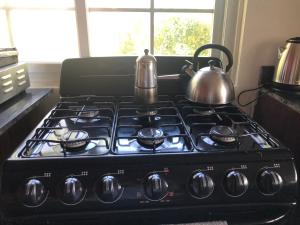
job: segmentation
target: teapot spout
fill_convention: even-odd
[[[282,46],[278,48],[278,53],[277,56],[278,54],[278,59],[280,59],[283,53],[286,48],[283,46]]]
[[[182,68],[182,70],[183,72],[191,77],[193,77],[196,73],[193,69],[193,63],[187,60],[185,60],[188,64],[189,65],[184,65]]]

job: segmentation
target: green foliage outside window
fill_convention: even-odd
[[[183,20],[179,17],[172,17],[167,20],[155,30],[154,47],[154,51],[156,55],[187,55],[192,56],[197,48],[203,45],[211,42],[211,28],[208,24],[202,23],[196,20],[189,19]],[[122,54],[134,54],[135,50],[135,44],[132,38],[131,34],[127,34],[127,39],[123,43],[121,49]],[[208,55],[208,51],[207,51],[202,55]]]

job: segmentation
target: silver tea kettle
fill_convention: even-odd
[[[278,49],[278,59],[279,59],[273,79],[273,85],[275,88],[284,89],[292,91],[300,91],[300,37],[295,37],[287,40],[285,46]]]
[[[190,79],[186,92],[186,98],[190,101],[203,104],[216,105],[227,104],[233,101],[235,98],[234,86],[230,78],[230,77],[225,73],[229,71],[233,64],[233,58],[231,52],[225,47],[221,45],[213,44],[207,44],[197,49],[194,55],[193,61],[193,65],[186,69],[186,73],[193,77]],[[199,69],[198,56],[202,51],[207,49],[217,49],[225,53],[228,59],[228,64],[225,71],[221,68],[217,66],[218,62],[215,60],[211,60],[208,62],[210,66]]]

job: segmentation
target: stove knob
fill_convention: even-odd
[[[47,195],[47,191],[45,187],[40,180],[36,179],[30,179],[25,185],[25,194],[24,203],[25,205],[33,207],[41,205],[46,199]]]
[[[159,200],[165,197],[167,193],[168,189],[168,184],[164,178],[163,178],[158,174],[153,174],[149,176],[148,176],[145,183],[144,187],[145,189],[145,193],[148,198],[152,200]]]
[[[244,174],[237,171],[231,171],[226,175],[224,183],[225,190],[230,196],[237,197],[242,195],[247,191],[248,187],[248,180],[246,176]]]
[[[63,186],[62,200],[64,203],[72,205],[80,202],[84,196],[85,192],[85,189],[81,182],[81,181],[76,178],[72,177],[70,177],[65,180],[63,184],[64,188]]]
[[[191,180],[190,183],[190,190],[193,196],[194,196],[197,198],[205,198],[209,196],[210,196],[214,189],[214,184],[212,179],[207,175],[201,172],[198,172],[193,175]]]
[[[278,193],[282,186],[283,181],[281,176],[276,172],[270,170],[266,170],[259,174],[257,181],[260,191],[264,194],[269,195],[273,195],[277,193]]]
[[[97,182],[96,187],[96,191],[98,196],[101,201],[109,203],[112,203],[119,199],[123,191],[123,189],[121,185],[119,183],[117,179],[117,178],[108,175],[103,177]]]

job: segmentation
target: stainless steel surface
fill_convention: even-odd
[[[230,78],[222,69],[215,66],[215,62],[212,60],[209,62],[210,66],[201,69],[193,76],[188,85],[186,92],[186,97],[189,101],[205,104],[214,105],[227,104],[233,101],[235,98],[234,86]],[[228,58],[228,64],[225,71],[228,71],[231,67],[232,63],[232,56],[229,50],[223,46],[211,44],[200,47],[195,53],[194,58],[194,69],[198,67],[197,58],[201,51],[205,50],[209,48],[215,48],[220,50],[224,52]]]
[[[144,128],[140,130],[139,129],[138,136],[138,141],[142,144],[149,145],[147,146],[152,146],[161,144],[164,140],[164,137],[163,130],[159,128],[147,127],[148,128]]]
[[[89,136],[87,132],[82,130],[72,130],[62,135],[61,140],[64,141],[64,147],[68,149],[74,149],[79,148],[87,144],[87,142],[86,140]]]
[[[193,67],[194,67],[193,63],[188,60],[186,60],[184,61],[188,63],[188,66],[187,64],[184,68],[183,66],[184,69],[183,69],[185,73],[191,77],[193,77],[195,74],[194,70],[193,72]]]
[[[296,38],[292,38],[288,40],[285,46],[278,49],[279,53],[278,55],[279,59],[273,80],[274,82],[288,85],[292,85],[295,86],[300,85],[300,37]]]
[[[2,67],[18,63],[18,52],[16,48],[0,48],[0,67]]]
[[[184,68],[184,72],[191,77],[193,77],[196,73],[197,72],[193,71],[193,65],[189,65]]]
[[[178,74],[171,74],[167,75],[161,75],[157,76],[157,79],[160,80],[176,80],[181,79],[180,76],[182,75]]]
[[[237,134],[236,130],[235,130],[231,127],[222,125],[218,125],[211,128],[209,133],[211,138],[216,141],[218,141],[224,143],[231,143],[236,142],[237,137],[236,139]]]
[[[141,109],[136,111],[137,115],[142,116],[146,116],[150,117],[148,116],[153,116],[157,115],[158,111],[157,109],[153,108],[143,108],[145,109]]]
[[[157,62],[154,56],[150,55],[148,49],[145,49],[145,55],[138,57],[136,61],[135,85],[135,96],[138,102],[142,103],[143,104],[153,104],[157,102]]]
[[[157,102],[157,87],[155,88],[143,88],[135,87],[135,97],[137,101],[138,102],[142,104],[149,105],[149,104],[153,104]]]
[[[2,68],[0,68],[0,104],[1,104],[8,100],[12,98],[16,95],[23,91],[30,86],[29,77],[26,64],[22,63],[18,63],[18,64],[9,65]]]

